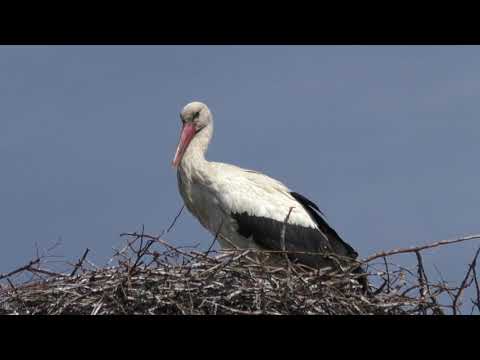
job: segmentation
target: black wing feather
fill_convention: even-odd
[[[297,225],[289,223],[285,227],[285,242],[286,250],[290,252],[289,256],[292,261],[296,261],[312,267],[327,263],[326,259],[320,255],[316,255],[302,254],[297,252],[306,252],[319,253],[330,252],[329,244],[317,229]],[[246,238],[250,238],[258,245],[267,250],[272,250],[277,251],[282,250],[281,245],[281,236],[284,222],[275,220],[270,218],[251,215],[246,212],[234,213],[231,214],[238,224],[238,233]]]
[[[314,220],[317,224],[321,232],[314,228],[299,225],[290,223],[284,225],[284,221],[279,221],[269,218],[252,215],[245,212],[231,214],[238,224],[238,233],[246,238],[251,238],[257,244],[263,248],[269,250],[281,250],[281,234],[284,226],[285,226],[285,240],[286,250],[294,254],[289,257],[293,260],[297,260],[306,265],[314,267],[318,265],[329,264],[329,262],[324,256],[318,255],[300,254],[297,252],[309,252],[321,254],[327,252],[332,252],[342,256],[346,256],[354,258],[358,256],[357,252],[349,245],[343,241],[340,237],[327,223],[321,216],[321,212],[317,205],[298,193],[292,192],[291,195],[301,204]]]
[[[317,210],[322,216],[323,214],[319,209],[317,205],[302,195],[295,192],[289,193],[299,202],[315,221],[322,232],[327,235],[329,241],[333,248],[334,252],[340,255],[345,255],[354,258],[358,257],[358,253],[347,243],[342,239],[334,229],[330,227],[326,221],[314,210]]]
[[[305,207],[312,207],[316,210],[323,216],[325,216],[321,210],[319,209],[317,205],[302,195],[298,193],[294,192],[289,193]]]

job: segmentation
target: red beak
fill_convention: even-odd
[[[178,167],[187,148],[190,142],[196,133],[194,125],[191,123],[185,123],[182,127],[179,143],[177,147],[177,148],[174,159],[173,158],[172,164],[174,167]]]

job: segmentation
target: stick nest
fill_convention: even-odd
[[[325,269],[308,269],[294,264],[284,267],[273,267],[252,258],[252,251],[214,252],[203,252],[172,246],[157,236],[147,235],[143,233],[123,234],[128,237],[125,247],[115,253],[112,260],[116,265],[98,268],[87,260],[88,248],[69,272],[56,272],[46,269],[42,257],[38,257],[22,267],[7,274],[0,274],[0,314],[242,314],[323,314],[327,315],[366,314],[444,314],[449,311],[458,314],[462,292],[469,286],[476,287],[477,298],[471,301],[479,311],[478,283],[475,269],[478,252],[468,268],[467,276],[460,286],[453,287],[441,282],[429,283],[418,248],[409,249],[416,257],[418,261],[415,271],[388,264],[387,257],[400,253],[406,253],[406,249],[376,254],[363,261],[363,266],[367,268],[370,290],[368,294],[364,292],[358,280],[360,275],[345,271],[329,271]],[[30,273],[34,277],[17,285],[9,279]],[[376,259],[382,259],[383,269],[377,271],[371,262]],[[443,298],[450,299],[450,303],[441,304]]]

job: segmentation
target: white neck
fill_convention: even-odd
[[[208,166],[208,161],[204,158],[209,144],[213,134],[213,122],[212,122],[205,127],[194,136],[186,150],[181,161],[179,168],[187,174],[191,174],[197,170],[200,170]]]

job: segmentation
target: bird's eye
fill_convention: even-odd
[[[193,119],[194,119],[198,117],[200,113],[201,112],[198,112],[194,113],[192,120]]]

